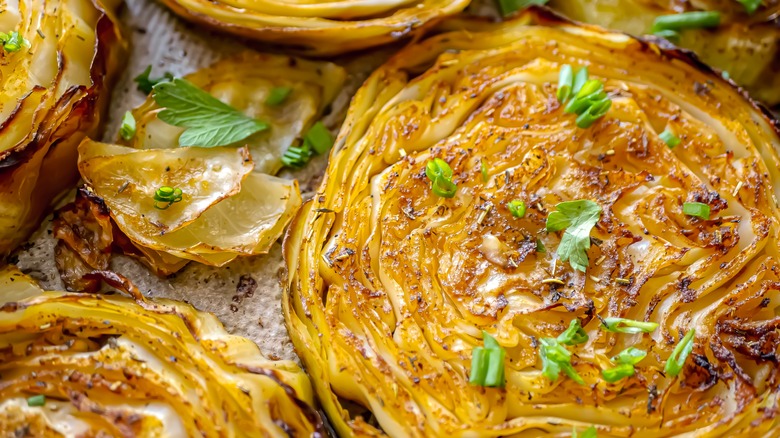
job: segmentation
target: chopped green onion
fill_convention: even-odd
[[[264,103],[269,106],[277,106],[283,103],[289,96],[293,90],[292,87],[283,86],[281,87],[275,87],[271,89]]]
[[[2,43],[3,49],[7,52],[16,52],[20,50],[24,47],[30,47],[30,43],[27,39],[20,35],[18,31],[12,31],[9,33],[0,32],[0,43]]]
[[[576,428],[573,428],[572,433],[572,438],[597,438],[597,431],[595,427],[594,426],[590,426],[589,428],[584,431],[583,431],[581,435],[578,435]]]
[[[672,132],[667,128],[663,132],[659,134],[659,138],[665,142],[670,149],[675,147],[679,145],[681,141],[679,137],[678,137]]]
[[[757,9],[761,6],[762,2],[762,0],[738,0],[743,6],[748,14],[752,14],[756,12]]]
[[[497,2],[500,10],[503,16],[509,15],[512,13],[533,5],[542,5],[546,4],[548,0],[498,0]]]
[[[613,368],[602,370],[602,376],[605,381],[612,383],[627,377],[633,376],[635,373],[635,369],[633,365],[629,364],[620,364]]]
[[[678,31],[672,30],[661,30],[653,33],[655,36],[663,38],[674,44],[678,44],[680,39],[680,35]]]
[[[541,253],[547,253],[546,248],[541,240],[542,239],[537,238],[536,243],[536,252]]]
[[[27,403],[29,407],[39,407],[44,405],[46,401],[45,396],[46,395],[40,394],[38,395],[32,396],[28,398],[27,399]]]
[[[120,128],[120,136],[125,140],[131,140],[135,136],[136,130],[136,122],[131,112],[127,111],[124,116],[122,120],[122,124]]]
[[[678,344],[673,351],[670,357],[667,361],[664,369],[665,373],[675,378],[680,373],[687,358],[694,348],[693,339],[695,335],[695,329],[691,329],[686,334],[682,340]]]
[[[517,200],[510,201],[507,205],[507,207],[513,216],[518,218],[522,218],[525,216],[527,208],[525,201],[515,199]]]
[[[457,185],[450,180],[441,177],[437,177],[433,182],[431,188],[434,194],[440,197],[447,198],[452,198],[456,193],[457,189]]]
[[[451,180],[453,175],[453,171],[447,162],[439,158],[435,158],[429,161],[426,165],[426,174],[429,179],[433,181],[438,177]]]
[[[568,375],[571,379],[580,384],[585,384],[584,380],[578,374],[571,364],[571,353],[555,338],[542,338],[540,341],[540,349],[539,353],[543,364],[542,374],[552,381],[556,381],[561,371]]]
[[[488,169],[486,164],[484,160],[480,160],[481,168],[481,173],[483,181],[484,182],[488,182],[489,178]]]
[[[575,76],[571,93],[574,95],[578,94],[583,86],[588,80],[589,74],[587,66],[585,66],[578,70]]]
[[[619,333],[637,334],[638,333],[650,333],[657,329],[659,324],[652,322],[645,322],[622,318],[614,317],[610,317],[603,319],[602,323],[605,330],[612,332]]]
[[[319,121],[313,125],[306,134],[304,138],[304,142],[308,143],[317,154],[323,154],[330,150],[334,143],[334,140],[330,132],[323,123]]]
[[[432,191],[438,196],[448,198],[452,198],[455,194],[457,190],[457,186],[452,181],[453,171],[446,161],[439,158],[435,158],[426,164],[426,175],[432,182]]]
[[[633,366],[637,364],[647,356],[647,352],[643,350],[634,347],[630,347],[622,351],[612,358],[612,360],[620,364],[628,364]]]
[[[719,26],[721,17],[719,12],[713,11],[696,11],[677,14],[660,16],[656,18],[650,32],[655,33],[660,31],[669,30],[673,30],[677,31],[685,29],[710,28]]]
[[[281,158],[282,163],[286,166],[292,168],[302,168],[306,164],[307,164],[313,154],[309,146],[305,145],[300,147],[296,146],[289,146]]]
[[[703,203],[697,202],[687,202],[683,204],[683,213],[689,216],[697,217],[706,220],[708,220],[710,216],[710,209],[709,205]]]
[[[477,347],[472,350],[472,361],[469,384],[487,387],[505,387],[505,351],[491,335],[483,330],[483,347]]]
[[[557,337],[557,341],[565,345],[577,345],[588,341],[589,337],[582,327],[579,318],[574,318],[570,323],[569,327]]]
[[[567,64],[562,66],[559,75],[559,80],[558,84],[557,97],[558,101],[562,103],[566,101],[571,94],[573,82],[573,70],[571,66]]]
[[[173,203],[180,202],[183,198],[183,193],[181,189],[168,186],[161,186],[155,193],[153,198],[155,202],[154,203],[154,207],[158,209],[164,210],[170,207]]]
[[[605,115],[610,109],[612,104],[612,100],[606,97],[604,99],[593,104],[578,116],[576,120],[576,124],[579,128],[584,129],[588,128],[594,124],[597,120]]]

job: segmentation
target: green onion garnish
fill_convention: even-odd
[[[694,348],[693,340],[695,333],[695,329],[691,329],[686,334],[682,340],[678,344],[673,351],[670,357],[667,361],[664,369],[665,373],[675,378],[681,371],[685,361]]]
[[[681,141],[679,137],[678,137],[672,132],[667,128],[663,132],[659,134],[659,138],[665,142],[669,148],[673,148],[679,145]]]
[[[127,111],[123,117],[122,122],[119,133],[121,137],[125,140],[131,140],[135,136],[136,130],[136,122],[131,112]]]
[[[281,158],[282,163],[286,166],[292,168],[302,168],[310,159],[313,153],[308,146],[305,145],[301,147],[297,146],[289,146]]]
[[[708,220],[710,216],[710,209],[709,205],[703,203],[697,202],[687,202],[683,204],[683,213],[689,216],[697,217],[706,220]]]
[[[161,186],[155,193],[153,198],[154,200],[154,207],[161,210],[164,210],[170,207],[173,203],[180,202],[183,197],[183,193],[181,189],[168,186]]]
[[[576,120],[576,124],[580,129],[585,129],[593,125],[597,120],[605,115],[609,110],[612,104],[612,100],[606,97],[605,98],[593,104],[578,116]]]
[[[330,132],[323,123],[318,121],[318,122],[314,124],[306,134],[303,141],[308,144],[317,154],[323,154],[330,150],[334,143],[334,140]]]
[[[513,216],[518,218],[522,218],[525,216],[527,208],[525,201],[515,199],[517,200],[510,201],[507,205],[507,207]]]
[[[626,364],[635,365],[645,358],[647,356],[647,352],[643,350],[634,347],[630,347],[622,351],[612,358],[612,360],[618,363],[622,364]]]
[[[571,93],[574,95],[578,94],[583,86],[588,80],[589,74],[587,66],[586,66],[579,69],[576,74],[573,83],[573,87]]]
[[[487,387],[505,387],[505,373],[504,369],[505,351],[491,335],[483,330],[483,347],[477,347],[472,350],[472,361],[469,384]]]
[[[426,174],[432,183],[431,190],[438,196],[446,198],[453,198],[457,190],[456,184],[452,182],[453,171],[447,162],[439,158],[435,158],[426,164]]]
[[[40,394],[38,395],[32,396],[28,398],[27,399],[27,403],[29,407],[39,407],[44,405],[46,401],[45,396],[46,395]]]
[[[541,253],[547,253],[546,248],[541,240],[542,239],[537,238],[536,243],[536,252]]]
[[[283,103],[289,96],[293,90],[292,87],[281,86],[283,87],[275,87],[271,89],[264,103],[269,106],[277,106]]]
[[[498,0],[497,2],[500,10],[503,16],[509,15],[512,13],[530,6],[533,5],[542,5],[546,4],[548,0]]]
[[[738,0],[743,6],[748,14],[752,14],[756,12],[757,9],[761,6],[762,2],[762,0]]]
[[[570,323],[569,327],[557,337],[558,342],[565,345],[577,345],[588,341],[589,337],[582,327],[579,319],[575,318]]]
[[[695,11],[677,14],[660,16],[656,18],[651,29],[651,33],[656,33],[660,31],[670,30],[677,31],[687,29],[709,28],[719,26],[721,17],[719,12],[711,11]]]
[[[481,173],[483,181],[484,182],[488,182],[489,179],[488,168],[485,161],[484,160],[480,160],[481,169]]]
[[[573,68],[569,65],[563,65],[560,70],[557,94],[557,98],[560,103],[565,102],[569,97],[571,95],[573,83]]]
[[[660,30],[654,33],[655,36],[663,38],[675,44],[678,44],[680,39],[680,35],[678,31],[672,30]]]
[[[622,318],[614,317],[610,317],[603,319],[602,323],[605,330],[612,332],[633,334],[640,333],[650,333],[657,329],[659,323],[649,322],[645,322]]]
[[[571,354],[563,345],[576,345],[588,341],[588,334],[583,330],[579,319],[575,318],[570,323],[569,327],[556,338],[542,338],[540,341],[540,349],[539,353],[543,364],[542,374],[549,379],[553,381],[557,380],[560,373],[562,371],[577,383],[584,384],[584,380],[578,374],[571,364]]]
[[[572,438],[597,438],[597,431],[595,427],[596,426],[590,426],[589,428],[584,431],[579,435],[578,434],[575,427],[574,429],[573,427],[572,434]]]
[[[633,365],[629,364],[621,364],[609,369],[602,370],[602,376],[605,381],[612,383],[627,377],[633,376],[635,373],[635,369]]]

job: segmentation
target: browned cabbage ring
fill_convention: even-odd
[[[320,189],[294,220],[284,246],[289,272],[283,303],[287,327],[327,412],[341,436],[540,436],[548,433],[566,436],[595,424],[601,436],[778,436],[778,319],[774,310],[780,303],[780,255],[778,251],[779,136],[775,124],[727,81],[686,55],[616,33],[570,24],[541,11],[529,11],[506,23],[453,21],[440,33],[404,49],[370,77],[354,98]],[[594,230],[586,274],[554,259],[562,233],[545,233],[545,220],[559,202],[589,198],[604,210]],[[614,104],[591,128],[579,129],[555,98],[561,65],[589,66],[591,76],[603,80]],[[538,339],[560,335],[573,318],[581,318],[590,341],[572,348],[572,364],[586,384],[580,385],[563,375],[553,382],[541,374]],[[472,349],[482,345],[482,329],[493,335],[506,351],[506,388],[485,388],[468,384]],[[649,352],[631,377],[607,384],[599,373],[612,365],[608,359],[631,345]],[[426,162],[437,156],[451,165],[458,191],[452,200],[434,196],[425,173]],[[696,328],[694,348],[678,377],[663,374],[664,366],[683,333]],[[658,322],[653,334],[620,334],[603,331],[597,316]],[[709,221],[683,215],[683,202],[706,202],[713,210]],[[525,199],[529,208],[523,219],[512,217],[505,204],[512,199]],[[672,150],[657,135],[669,127],[682,142]],[[485,183],[480,173],[483,160],[490,176]],[[536,251],[537,236],[548,252]]]

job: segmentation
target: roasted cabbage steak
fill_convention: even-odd
[[[780,17],[780,0],[753,1],[721,0],[672,1],[664,0],[550,0],[549,6],[573,19],[639,35],[652,33],[654,20],[659,16],[702,11],[716,12],[720,14],[720,24],[714,28],[690,29],[679,32],[679,46],[692,50],[706,63],[726,72],[725,74],[750,91],[751,95],[771,105],[780,104],[780,27],[777,22]],[[746,10],[747,4],[758,4],[756,11],[750,13]]]
[[[461,11],[469,4],[471,0],[342,0],[320,1],[278,0],[243,1],[202,0],[162,0],[173,12],[191,21],[238,35],[285,46],[300,53],[321,56],[340,54],[392,42],[417,33],[428,24]]]
[[[196,310],[188,304],[162,299],[145,299],[135,290],[138,301],[117,295],[98,295],[43,291],[20,272],[7,268],[0,272],[0,291],[5,301],[0,307],[0,431],[1,436],[59,437],[63,436],[222,437],[235,436],[258,437],[325,436],[319,415],[313,408],[313,396],[308,378],[292,361],[272,361],[263,356],[256,345],[248,339],[228,334],[215,316]]]
[[[37,227],[53,201],[78,180],[76,147],[85,136],[99,134],[110,87],[120,66],[126,43],[122,38],[114,11],[119,3],[113,0],[49,2],[35,0],[4,3],[0,30],[10,42],[0,47],[0,85],[2,92],[0,114],[2,135],[0,145],[0,256],[6,255],[27,238]]]
[[[288,330],[325,409],[341,436],[449,437],[499,437],[571,436],[595,427],[599,437],[734,436],[777,436],[780,432],[779,396],[780,298],[780,164],[778,124],[726,80],[684,52],[597,28],[572,24],[548,12],[533,8],[504,23],[456,20],[397,54],[366,81],[352,102],[320,189],[294,219],[283,246],[289,271],[282,303]],[[586,66],[590,81],[576,85]]]

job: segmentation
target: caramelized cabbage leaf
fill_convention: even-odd
[[[283,249],[289,271],[282,303],[287,327],[324,407],[340,436],[563,436],[595,426],[599,437],[732,436],[777,436],[780,430],[777,382],[780,319],[774,313],[780,302],[780,156],[777,124],[738,89],[685,52],[597,28],[570,23],[542,9],[531,9],[504,23],[458,20],[444,22],[438,33],[405,48],[369,78],[353,100],[321,186],[292,222]],[[586,273],[556,259],[563,232],[546,231],[546,219],[563,201],[590,200],[602,211],[590,234]],[[556,97],[559,73],[564,65],[589,69],[590,77],[602,82],[612,107],[589,128],[581,129]],[[504,388],[469,385],[474,350],[483,347],[483,329],[506,352]],[[608,383],[600,373],[615,366],[611,359],[630,346],[648,353],[632,375]],[[448,163],[457,190],[451,199],[434,194],[425,167],[435,157]],[[612,317],[659,324],[649,335],[607,332],[600,319]],[[541,371],[551,347],[564,342],[571,361],[555,381]],[[664,368],[684,334],[695,329],[692,347],[678,374],[664,374]],[[706,203],[712,211],[708,220],[683,214],[684,203]],[[507,204],[517,198],[528,204],[524,217],[514,217]],[[659,135],[668,129],[681,139],[672,149]],[[569,326],[578,332],[574,342],[556,340]]]
[[[780,75],[777,70],[780,65],[780,27],[776,24],[780,13],[780,0],[763,0],[758,10],[749,15],[742,1],[733,0],[699,0],[687,2],[671,2],[667,0],[550,0],[549,6],[573,19],[639,35],[650,33],[655,19],[660,16],[693,11],[716,11],[721,14],[720,25],[713,29],[692,29],[680,31],[678,46],[692,50],[707,64],[727,72],[734,81],[743,86],[755,97],[771,105],[780,104]]]
[[[393,42],[403,37],[416,34],[427,24],[461,11],[469,4],[469,0],[347,0],[313,1],[285,0],[234,1],[194,0],[163,0],[165,4],[175,13],[191,21],[238,35],[286,46],[286,49],[306,54],[323,56],[339,54]]]
[[[0,274],[0,294],[5,298],[0,314],[0,435],[12,436],[24,430],[28,436],[45,437],[76,436],[240,436],[263,437],[320,436],[324,433],[319,415],[313,408],[313,396],[308,378],[293,361],[273,361],[265,358],[254,343],[248,339],[228,334],[214,315],[198,311],[188,304],[164,299],[142,299],[138,302],[122,296],[43,292],[29,278],[7,267]],[[28,398],[42,395],[46,398],[41,406],[31,406]]]
[[[54,200],[73,185],[78,178],[76,166],[76,147],[85,136],[98,134],[112,81],[122,64],[126,43],[122,38],[114,11],[118,2],[78,0],[63,2],[48,2],[36,0],[3,3],[2,33],[16,31],[28,42],[19,51],[0,50],[0,149],[0,255],[6,255],[34,231]]]

